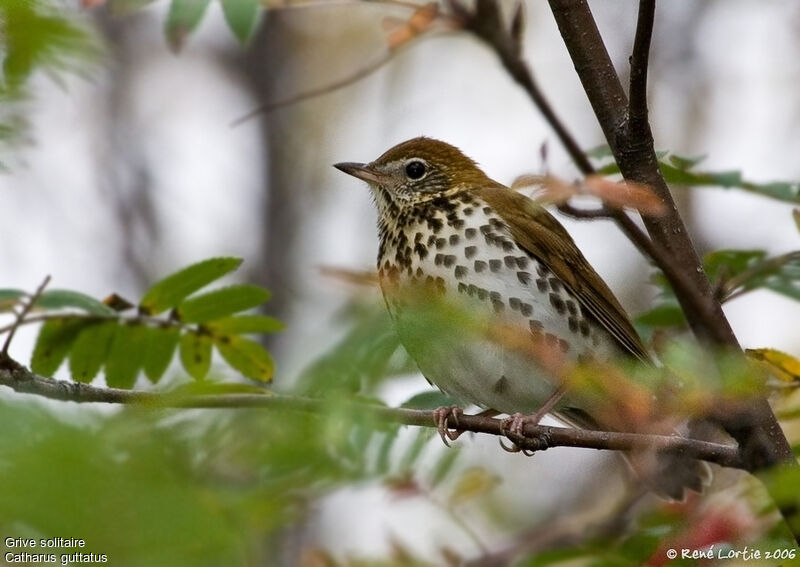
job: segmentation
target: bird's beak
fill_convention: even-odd
[[[371,168],[369,164],[350,162],[342,162],[340,163],[334,164],[334,167],[346,173],[369,183],[381,184],[385,180],[385,176]]]

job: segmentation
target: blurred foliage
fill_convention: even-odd
[[[12,331],[17,324],[25,324],[30,313],[34,322],[43,321],[32,356],[31,369],[42,376],[52,376],[68,356],[71,377],[78,382],[92,382],[104,367],[106,384],[113,387],[132,388],[141,371],[153,383],[157,383],[166,372],[177,350],[186,373],[196,380],[204,380],[211,367],[213,346],[230,366],[247,378],[263,382],[271,380],[274,370],[273,358],[262,345],[242,335],[274,333],[284,328],[280,322],[270,316],[239,313],[263,305],[270,297],[268,290],[252,285],[233,285],[202,293],[195,293],[239,267],[241,260],[237,258],[213,258],[186,267],[154,284],[144,295],[134,315],[125,314],[135,305],[115,295],[103,302],[72,290],[49,290],[30,295],[14,289],[0,290],[0,311],[15,312],[18,321],[0,329],[0,334]],[[153,317],[169,310],[168,317]]]
[[[800,301],[800,250],[769,258],[765,250],[747,250],[723,249],[708,253],[704,258],[704,267],[715,288],[718,299],[723,303],[755,290],[768,290]],[[646,341],[652,341],[655,332],[664,330],[679,331],[686,329],[686,318],[669,283],[661,271],[655,271],[651,276],[650,282],[658,288],[658,295],[654,306],[640,314],[634,319],[637,329]]]
[[[203,19],[212,0],[170,0],[168,13],[165,23],[165,33],[168,44],[176,52],[182,48],[188,38],[196,29]],[[261,4],[260,0],[217,0],[221,6],[225,20],[229,28],[238,41],[245,45],[251,39],[257,27],[259,21]],[[110,0],[111,9],[118,12],[129,12],[145,6],[154,0]]]
[[[306,395],[318,396],[321,392],[339,391],[346,394],[367,393],[374,395],[376,388],[385,378],[415,371],[416,367],[402,346],[384,305],[373,302],[359,302],[355,301],[344,307],[334,322],[337,327],[346,329],[344,336],[329,349],[310,364],[301,374],[296,390]]]
[[[0,520],[4,537],[78,537],[86,540],[85,552],[106,553],[111,565],[271,565],[275,550],[268,546],[269,538],[303,519],[307,502],[339,485],[368,477],[368,446],[381,427],[352,415],[345,420],[332,406],[328,414],[314,415],[278,411],[270,412],[245,410],[180,412],[129,408],[109,416],[86,411],[80,420],[58,418],[40,406],[20,402],[0,405],[0,425],[5,433],[0,443]]]
[[[688,187],[719,187],[727,189],[740,189],[763,196],[792,203],[800,203],[800,182],[793,181],[789,182],[781,181],[758,183],[744,179],[741,172],[735,170],[719,172],[700,171],[695,167],[703,161],[706,157],[687,157],[675,155],[665,151],[657,152],[660,168],[665,180],[670,184]],[[619,169],[608,146],[604,145],[589,151],[587,155],[597,163],[598,173],[602,175],[616,175],[620,173]]]
[[[87,64],[97,60],[101,52],[100,44],[97,36],[80,13],[64,9],[63,3],[56,0],[0,0],[0,56],[3,62],[0,80],[0,157],[0,167],[7,168],[5,154],[20,143],[25,141],[28,127],[26,102],[33,97],[29,81],[37,71],[43,71],[56,81],[64,73],[81,73],[87,68]]]

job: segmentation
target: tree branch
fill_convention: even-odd
[[[83,403],[109,403],[161,408],[258,408],[321,414],[330,406],[325,400],[304,397],[274,394],[221,394],[191,395],[105,388],[79,383],[41,377],[6,356],[0,355],[0,384],[20,393],[32,394],[56,400]],[[627,451],[646,448],[655,448],[661,451],[674,452],[727,467],[744,468],[735,447],[680,437],[631,433],[603,432],[537,425],[526,423],[520,436],[514,435],[510,438],[517,446],[527,451],[541,451],[556,447],[577,447],[601,450]],[[371,417],[378,420],[412,426],[436,427],[433,411],[386,407],[355,402],[340,402],[351,404],[353,414]],[[456,417],[449,415],[446,426],[457,431],[481,433],[504,437],[508,434],[502,420],[482,415],[462,415]]]
[[[649,53],[654,24],[655,10],[655,0],[640,0],[637,25],[630,63],[631,68],[629,94],[630,101],[629,106],[629,128],[633,131],[640,131],[649,130],[647,96],[647,88]]]
[[[450,6],[463,28],[483,40],[498,56],[502,64],[515,81],[524,89],[540,112],[553,129],[577,167],[585,175],[595,174],[596,170],[557,115],[537,84],[527,64],[522,58],[520,46],[519,16],[509,30],[504,26],[498,4],[493,0],[478,0],[473,13],[454,0],[450,0]],[[685,308],[699,318],[713,320],[717,315],[712,306],[694,285],[694,281],[675,264],[668,248],[654,243],[625,212],[603,207],[597,210],[587,211],[564,204],[559,207],[560,211],[575,218],[584,219],[606,218],[614,221],[620,229],[645,257],[653,261],[665,274],[674,287],[678,296],[686,298]],[[645,29],[637,34],[635,56],[637,67],[637,88],[646,92],[647,58],[654,15],[645,11],[640,17],[640,27]],[[609,67],[602,70],[601,76],[597,79],[595,88],[599,89],[612,80],[619,84],[616,73],[609,61]],[[626,107],[627,102],[620,86],[618,92],[611,88],[604,95]],[[645,95],[637,105],[644,107],[638,111],[643,118],[644,124],[639,126],[648,128],[646,99]],[[623,125],[627,115],[626,109],[620,116],[608,114],[605,119]],[[644,4],[653,1],[643,0]]]
[[[667,206],[667,213],[661,217],[647,217],[643,219],[655,246],[664,250],[672,260],[667,266],[661,266],[670,282],[693,330],[698,337],[725,347],[739,349],[739,345],[717,300],[659,168],[649,123],[638,123],[635,131],[628,119],[629,109],[625,95],[588,6],[585,0],[549,0],[555,19],[588,97],[625,179],[650,186]],[[758,400],[737,412],[724,411],[715,416],[738,441],[752,470],[769,467],[780,462],[795,462],[791,450],[766,400]],[[639,18],[639,27],[653,26],[647,15]],[[637,37],[646,37],[649,32],[637,30]],[[639,45],[640,51],[647,44],[642,41]],[[637,60],[645,55],[639,52]]]
[[[659,168],[648,120],[629,121],[630,108],[625,94],[588,6],[584,0],[549,0],[557,24],[591,104],[625,180],[648,185],[666,206],[666,214],[659,217],[647,217],[643,219],[653,242],[674,260],[671,264],[662,267],[687,315],[687,319],[697,335],[719,345],[739,347],[718,302],[714,299],[713,291]],[[639,91],[646,90],[646,64],[641,61],[647,54],[641,51],[649,45],[648,32],[641,29],[653,26],[647,13],[639,18],[637,35],[640,39],[635,56],[638,71],[635,80]],[[638,114],[646,116],[646,97],[637,96]],[[684,274],[685,281],[675,275],[680,272]]]
[[[521,12],[517,12],[510,28],[506,30],[498,3],[493,0],[476,0],[474,13],[455,0],[450,0],[451,9],[465,30],[469,31],[489,45],[498,56],[502,64],[511,76],[528,94],[536,106],[555,133],[577,167],[585,176],[595,172],[594,168],[581,148],[556,113],[534,79],[529,67],[521,57]]]
[[[646,60],[653,24],[654,4],[653,0],[641,0],[637,27],[634,57],[636,68],[631,80],[635,88],[635,108],[629,104],[586,0],[548,0],[560,32],[588,98],[625,179],[649,186],[666,206],[666,214],[659,217],[644,217],[643,221],[655,246],[664,249],[671,259],[672,272],[664,271],[695,335],[701,340],[726,348],[740,349],[738,342],[724,314],[692,243],[659,167],[649,123],[646,119]],[[733,407],[727,404],[717,409],[712,416],[738,442],[742,459],[749,471],[754,472],[783,463],[797,466],[791,448],[766,399],[758,399]],[[799,543],[800,537],[796,523],[798,511],[793,505],[780,510]],[[631,112],[639,113],[636,120],[630,120]]]

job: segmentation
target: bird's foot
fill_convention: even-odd
[[[457,440],[463,432],[455,430],[449,429],[447,425],[448,419],[452,417],[454,423],[457,424],[460,416],[463,415],[463,410],[459,407],[454,405],[448,407],[444,406],[436,408],[433,412],[433,418],[439,434],[444,444],[449,447],[451,441]]]
[[[520,438],[524,438],[524,426],[527,424],[538,425],[545,415],[550,412],[565,394],[566,388],[562,386],[556,390],[535,414],[527,415],[516,413],[505,419],[501,424],[501,428],[508,439],[513,443],[510,447],[506,445],[500,440],[501,447],[505,450],[512,453],[521,452],[527,456],[531,456],[535,451],[530,449],[522,449],[515,443],[513,437]]]
[[[524,428],[527,423],[538,424],[541,418],[538,414],[530,415],[525,415],[520,413],[516,413],[501,421],[501,429],[506,437],[511,441],[511,445],[506,445],[501,437],[500,444],[503,450],[512,453],[522,452],[525,456],[532,456],[534,451],[522,448],[515,442],[515,438],[519,439],[524,437]]]

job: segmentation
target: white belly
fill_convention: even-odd
[[[379,262],[382,288],[402,342],[427,379],[460,400],[507,413],[531,413],[540,408],[560,385],[541,368],[529,344],[547,344],[558,356],[572,361],[588,353],[602,357],[618,355],[619,349],[611,336],[593,320],[584,315],[577,300],[546,268],[514,244],[508,231],[494,215],[485,213],[481,207],[473,208],[472,215],[459,217],[466,223],[457,231],[442,217],[442,226],[433,239],[414,238],[418,227],[421,234],[424,223],[406,229],[407,240],[389,241]],[[420,293],[427,279],[427,293]],[[406,253],[397,256],[398,246]]]

